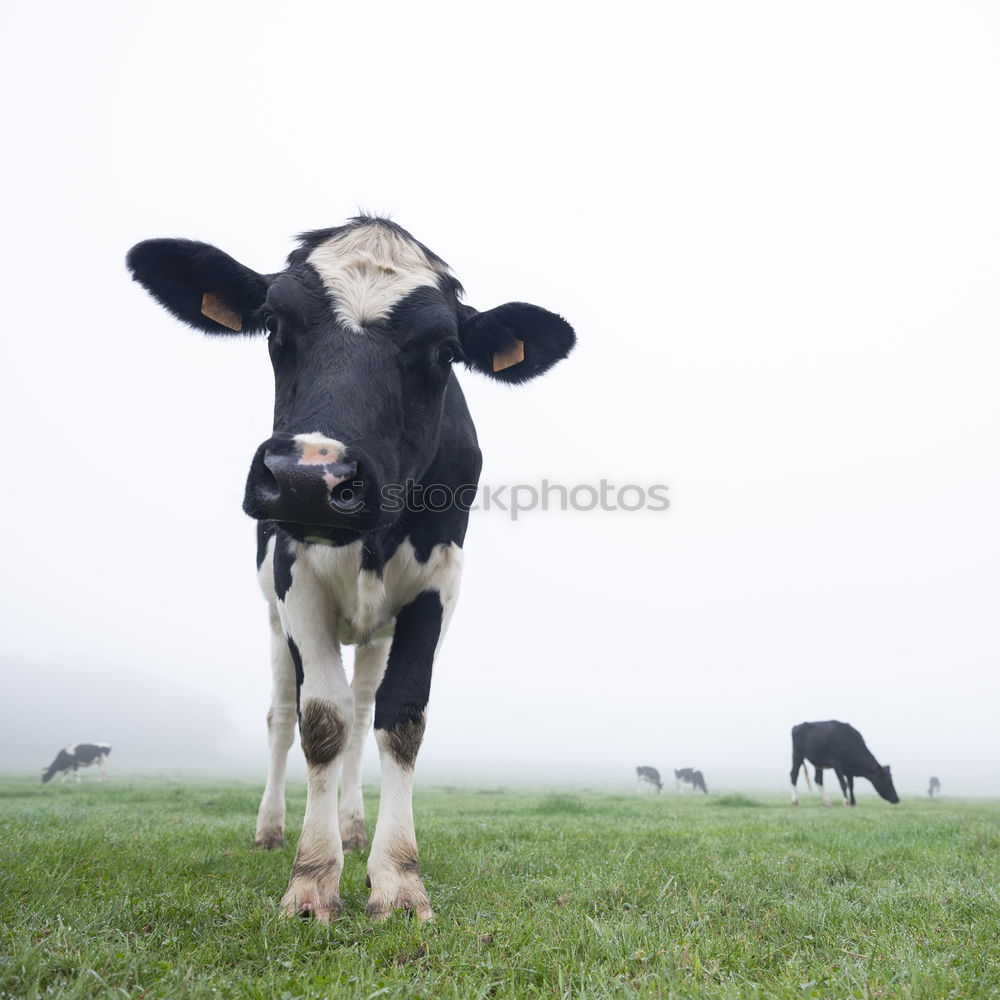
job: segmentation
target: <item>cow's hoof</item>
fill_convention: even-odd
[[[284,845],[284,834],[282,829],[271,829],[258,831],[255,837],[254,846],[269,850],[279,848]]]
[[[281,908],[283,916],[310,919],[325,923],[335,921],[340,913],[342,904],[337,893],[324,892],[317,884],[308,885],[301,882],[290,886],[281,900]]]
[[[344,851],[364,851],[367,847],[368,842],[365,827],[364,819],[352,819],[340,828]]]
[[[339,890],[342,863],[337,861],[329,862],[309,862],[297,857],[287,889],[281,901],[282,913],[286,916],[296,916],[313,919],[322,922],[329,922],[336,919],[341,909]]]
[[[421,922],[432,921],[433,915],[429,897],[419,876],[408,874],[406,876],[381,880],[373,887],[366,909],[367,915],[377,922],[385,921],[394,911],[401,911],[413,914]]]

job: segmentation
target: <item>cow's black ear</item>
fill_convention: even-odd
[[[538,306],[516,302],[502,305],[486,312],[480,312],[462,305],[460,336],[466,365],[497,380],[510,383],[521,383],[540,375],[569,354],[577,340],[572,327],[561,317]]]
[[[250,334],[259,332],[254,316],[264,302],[268,284],[265,277],[246,267],[214,246],[201,242],[177,239],[152,239],[137,244],[128,253],[126,263],[134,278],[159,302],[177,317],[195,328],[211,333],[233,334],[238,333]]]

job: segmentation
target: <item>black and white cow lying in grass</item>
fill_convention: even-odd
[[[650,790],[654,789],[658,793],[662,791],[662,783],[660,775],[657,769],[649,766],[636,766],[637,784],[637,791]]]
[[[692,791],[701,791],[706,794],[708,793],[707,786],[705,780],[701,771],[693,768],[681,768],[674,771],[677,790],[683,793],[687,785],[691,785]]]
[[[829,807],[831,803],[823,784],[823,768],[833,768],[841,788],[844,806],[856,806],[853,786],[855,777],[867,778],[881,797],[894,804],[900,802],[894,787],[889,766],[881,766],[868,749],[860,733],[853,726],[834,720],[803,724],[795,725],[792,730],[793,757],[791,773],[792,805],[798,804],[796,785],[799,771],[806,759],[815,766],[815,781],[821,792],[823,804]]]
[[[81,743],[68,746],[58,752],[54,760],[44,772],[41,779],[43,784],[49,781],[57,774],[61,774],[60,783],[65,783],[70,771],[74,772],[78,784],[80,780],[79,768],[99,764],[101,782],[107,779],[107,757],[112,749],[109,743]]]
[[[481,313],[462,302],[462,288],[445,263],[395,223],[363,216],[342,227],[306,233],[280,273],[258,274],[209,244],[166,238],[139,243],[127,256],[132,275],[176,317],[209,334],[265,336],[275,379],[274,431],[251,459],[243,509],[258,522],[257,571],[269,608],[272,643],[273,694],[268,719],[271,764],[257,822],[256,843],[270,848],[284,841],[285,767],[296,719],[308,768],[308,799],[293,869],[282,902],[284,912],[328,920],[339,912],[343,848],[364,848],[366,839],[361,790],[361,747],[373,717],[382,771],[380,807],[368,861],[369,913],[379,919],[400,908],[430,919],[431,906],[420,875],[411,804],[412,773],[423,735],[433,662],[454,610],[462,568],[462,547],[482,462],[475,429],[453,367],[457,362],[508,385],[524,382],[545,372],[573,349],[575,333],[564,319],[537,306],[514,302]],[[353,677],[349,683],[341,659],[341,644],[356,644]]]

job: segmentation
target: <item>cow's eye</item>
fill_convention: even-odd
[[[278,332],[279,326],[277,317],[273,314],[268,314],[265,318],[263,323],[264,327],[267,332],[269,337],[274,335]]]
[[[450,365],[456,361],[461,359],[461,352],[457,345],[451,344],[444,344],[438,348],[437,354],[437,358],[440,363],[444,365]]]

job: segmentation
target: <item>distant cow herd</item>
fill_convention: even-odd
[[[693,791],[700,791],[707,794],[708,790],[702,771],[689,767],[674,770],[676,788],[680,793],[690,786]],[[651,790],[661,793],[663,786],[659,771],[655,767],[645,766],[636,766],[637,786],[638,791]]]
[[[819,722],[804,722],[792,728],[791,803],[798,805],[797,782],[801,768],[809,784],[807,763],[813,765],[816,784],[825,806],[830,806],[831,802],[823,782],[824,770],[833,770],[838,782],[845,806],[855,806],[854,779],[860,777],[867,779],[882,798],[894,804],[899,802],[889,766],[880,765],[865,743],[860,733],[851,725],[834,720]],[[677,791],[682,792],[687,788],[709,794],[702,771],[687,767],[674,770]],[[636,767],[637,790],[662,792],[663,787],[660,772],[654,767],[644,765]],[[931,777],[927,795],[932,798],[940,794],[940,780],[936,777]]]
[[[860,777],[867,779],[882,798],[894,804],[899,802],[889,766],[880,765],[865,743],[859,731],[849,724],[833,720],[821,722],[805,722],[792,727],[791,803],[798,805],[797,782],[801,770],[809,784],[808,763],[813,766],[816,785],[826,806],[832,805],[823,780],[824,770],[833,770],[838,782],[845,806],[855,806],[854,779]],[[73,743],[59,750],[52,762],[44,771],[41,780],[45,784],[58,774],[63,784],[72,772],[79,784],[81,767],[98,766],[101,783],[107,779],[107,758],[111,751],[110,743]],[[688,789],[708,794],[707,784],[701,770],[685,767],[674,770],[676,790],[682,793]],[[662,792],[663,784],[660,773],[654,766],[642,765],[636,767],[637,790]],[[940,795],[941,785],[938,776],[931,776],[927,793],[931,799]]]

